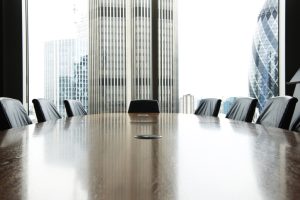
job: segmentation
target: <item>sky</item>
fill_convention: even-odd
[[[212,97],[224,98],[232,96],[248,96],[248,72],[251,65],[252,47],[252,41],[256,28],[257,18],[265,0],[225,0],[216,0],[212,1],[202,0],[178,0],[178,43],[179,77],[179,96],[187,94],[191,94],[197,97],[195,98]]]

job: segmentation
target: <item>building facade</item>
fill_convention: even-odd
[[[263,108],[266,102],[269,98],[273,96],[277,96],[279,93],[278,57],[279,59],[278,52],[278,0],[266,0],[265,4],[258,17],[257,28],[253,43],[253,55],[252,66],[249,79],[250,81],[249,87],[250,95],[251,96],[258,99],[258,106],[260,110]]]
[[[153,84],[152,53],[152,1],[148,0],[142,1],[137,0],[131,1],[112,1],[92,0],[90,6],[90,64],[89,105],[92,113],[107,112],[127,112],[127,101],[136,99],[153,99]],[[160,108],[161,112],[178,112],[178,83],[177,68],[175,45],[176,45],[175,28],[176,22],[173,18],[173,11],[175,7],[174,1],[159,0],[159,31],[158,35],[159,39],[159,59],[158,88]]]
[[[179,111],[180,113],[184,113],[191,114],[195,112],[195,105],[194,96],[190,94],[188,94],[183,96],[182,96],[179,101]]]
[[[78,45],[82,45],[86,40],[70,39],[60,40],[46,42],[45,49],[44,68],[45,66],[44,75],[44,89],[45,93],[44,97],[52,101],[57,107],[59,112],[64,115],[65,111],[64,107],[63,100],[68,99],[76,99],[81,101],[86,110],[88,107],[88,66],[87,55],[81,55],[87,53],[83,51],[76,51],[79,49]]]

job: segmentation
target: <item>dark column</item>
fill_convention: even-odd
[[[158,28],[159,17],[158,14],[159,10],[158,9],[158,0],[152,0],[152,76],[153,86],[152,90],[153,94],[153,99],[158,100],[158,96],[159,78],[158,70],[159,66],[159,54]]]
[[[17,99],[22,100],[22,37],[22,0],[1,0],[1,63],[0,61],[1,75],[0,96],[10,97]]]
[[[2,96],[3,90],[2,86],[3,84],[3,77],[2,79],[3,75],[2,65],[3,57],[3,1],[0,1],[0,96]]]
[[[286,72],[285,70],[286,76],[286,82],[289,82],[296,72],[300,66],[300,26],[299,28],[300,20],[300,1],[298,0],[286,0],[286,21],[285,19],[286,27]],[[294,87],[296,86],[292,85],[287,85],[286,88],[286,94],[289,95],[293,95]]]

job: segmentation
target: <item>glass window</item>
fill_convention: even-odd
[[[255,31],[258,27],[258,17],[266,0],[251,0],[247,1],[233,0],[226,1],[222,0],[207,1],[203,0],[197,1],[189,0],[179,1],[178,2],[178,27],[179,83],[179,95],[182,105],[184,101],[194,105],[185,106],[181,105],[181,112],[185,107],[186,112],[192,112],[200,99],[212,97],[220,98],[224,101],[232,101],[235,99],[229,97],[245,96],[249,96],[249,87],[248,80],[249,72],[253,59],[252,48]],[[226,112],[226,106],[228,103],[221,107],[221,112]]]
[[[30,115],[34,117],[34,110],[31,101],[35,98],[46,98],[54,102],[60,113],[64,113],[63,99],[79,99],[87,110],[87,102],[88,98],[87,93],[87,83],[88,75],[87,71],[88,45],[88,0],[28,0],[29,48],[29,100],[30,104],[29,109]]]

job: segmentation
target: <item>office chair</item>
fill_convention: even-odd
[[[64,100],[64,104],[66,111],[68,117],[78,116],[87,115],[87,113],[84,108],[80,101],[74,100]]]
[[[200,102],[198,107],[194,113],[194,114],[198,115],[207,116],[212,116],[217,117],[220,109],[221,103],[221,99],[213,98],[208,98],[206,99],[202,99]]]
[[[225,117],[229,119],[237,120],[239,121],[252,122],[258,100],[254,98],[248,97],[240,97],[242,98],[237,98],[236,102],[233,105],[228,112]]]
[[[61,117],[61,116],[57,110],[54,104],[49,101],[50,100],[40,98],[38,99],[33,99],[32,102],[34,106],[35,111],[38,122],[44,122],[46,121],[60,119]]]
[[[279,97],[274,97],[269,99],[263,109],[256,122],[257,124],[261,124],[265,126],[278,127],[276,128],[288,129],[290,124],[291,120],[295,107],[296,104],[298,100],[294,97],[288,96],[277,96]]]
[[[0,130],[2,130],[19,127],[27,125],[32,123],[20,101],[15,99],[3,97],[1,97],[0,100]]]
[[[300,120],[299,113],[297,117],[299,117],[295,120],[291,122],[290,126],[290,130],[293,131],[300,132]]]
[[[300,132],[300,101],[298,101],[296,104],[292,119],[290,125],[289,130],[294,131]],[[291,84],[296,84],[293,95],[293,97],[295,97],[299,100],[300,98],[300,67],[297,72],[294,76],[290,81]]]
[[[158,101],[156,100],[132,100],[130,103],[128,111],[128,113],[160,113],[159,108]]]
[[[291,121],[290,125],[289,130],[293,131],[300,132],[300,103],[299,100],[296,104],[293,115]],[[298,87],[298,85],[296,85],[295,91],[293,96],[297,98],[298,100],[300,96],[300,83]],[[296,96],[295,94],[296,92]]]

